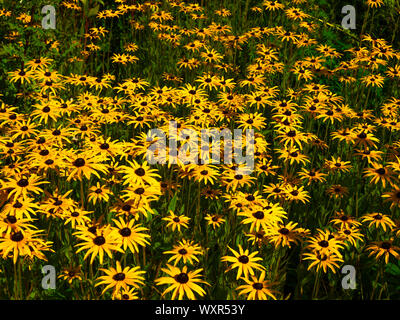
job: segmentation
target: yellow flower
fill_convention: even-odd
[[[206,293],[203,288],[196,283],[201,283],[209,285],[206,281],[199,279],[201,273],[204,269],[198,269],[194,271],[187,271],[187,266],[184,266],[182,270],[180,268],[172,266],[167,263],[167,268],[160,269],[165,272],[168,276],[159,278],[155,280],[157,285],[162,285],[166,284],[170,286],[162,292],[162,297],[169,292],[173,291],[171,299],[173,300],[177,297],[181,301],[186,294],[188,299],[192,300],[196,299],[194,292],[203,297]]]
[[[235,290],[241,290],[238,295],[247,295],[247,300],[267,300],[269,296],[274,300],[278,300],[274,294],[278,291],[270,289],[273,284],[266,280],[265,279],[266,272],[262,271],[259,277],[253,276],[252,275],[251,280],[247,278],[240,278],[246,282],[246,284],[240,286]]]
[[[236,280],[237,278],[238,280],[243,273],[246,279],[249,274],[254,275],[254,269],[260,270],[264,270],[265,267],[256,262],[258,261],[262,261],[262,257],[256,257],[258,250],[250,254],[248,248],[244,251],[241,245],[239,243],[239,253],[228,246],[229,250],[233,253],[234,256],[225,256],[220,259],[223,261],[233,263],[225,272],[227,272],[235,268],[238,268]]]
[[[107,274],[98,278],[99,282],[94,286],[96,286],[104,284],[108,285],[103,289],[102,294],[103,294],[109,289],[114,288],[113,293],[113,297],[120,292],[121,289],[128,290],[129,286],[133,286],[134,288],[138,288],[145,283],[142,281],[146,279],[142,275],[146,273],[138,267],[131,268],[127,265],[123,270],[119,261],[116,261],[116,268],[111,267],[108,269],[100,268],[100,270]]]

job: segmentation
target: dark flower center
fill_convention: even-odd
[[[11,224],[15,224],[17,221],[16,217],[14,216],[7,216],[5,220],[9,223]]]
[[[79,167],[83,167],[85,164],[85,160],[82,158],[77,158],[73,163],[74,166]]]
[[[253,217],[255,217],[257,219],[262,219],[264,218],[264,214],[263,211],[258,211],[254,213],[253,212]]]
[[[252,285],[255,290],[262,290],[263,288],[263,284],[261,283],[255,283]]]
[[[27,187],[29,184],[28,180],[23,178],[24,179],[19,180],[17,183],[18,186],[22,188],[25,187]]]
[[[45,149],[43,150],[42,150],[38,153],[42,156],[46,156],[49,155],[50,151],[49,153],[49,150]]]
[[[180,283],[183,284],[187,283],[189,281],[189,277],[188,277],[187,273],[183,273],[183,272],[179,274],[174,277],[175,280]]]
[[[119,233],[124,237],[129,237],[131,234],[132,233],[130,228],[125,227],[125,228],[119,230]]]
[[[94,244],[98,245],[96,246],[100,246],[104,244],[105,244],[106,241],[104,237],[102,236],[97,236],[97,237],[93,239]]]
[[[145,170],[143,168],[139,168],[135,170],[135,174],[139,176],[140,176],[140,177],[145,175]]]
[[[286,228],[281,228],[278,232],[282,234],[282,235],[286,235],[289,234],[289,230]]]
[[[144,193],[145,191],[145,189],[141,187],[137,188],[134,192],[136,192],[134,193],[140,195]]]
[[[113,280],[118,281],[123,281],[125,278],[125,274],[123,273],[117,273],[113,276]]]
[[[361,139],[364,139],[368,136],[363,132],[358,135],[356,136]]]
[[[18,201],[16,201],[13,206],[13,208],[22,208],[23,205]]]
[[[384,175],[386,172],[387,171],[383,168],[380,168],[376,170],[376,174],[377,173],[380,175]]]
[[[96,226],[92,226],[88,228],[87,231],[93,233],[91,234],[96,234],[97,227]]]
[[[11,238],[11,240],[15,242],[19,242],[23,240],[24,238],[23,234],[22,234],[20,230],[19,232],[13,233],[10,238]]]
[[[319,244],[319,245],[324,248],[328,247],[329,245],[328,241],[324,240],[321,241],[317,243]]]
[[[249,261],[249,260],[248,256],[245,255],[241,255],[238,259],[239,262],[243,264],[247,264]]]
[[[122,208],[123,211],[130,211],[131,210],[131,206],[129,204],[125,204]]]
[[[187,250],[183,248],[179,250],[178,253],[182,255],[183,255],[187,254]]]
[[[391,248],[391,243],[387,242],[382,242],[381,247],[383,249],[387,250]]]

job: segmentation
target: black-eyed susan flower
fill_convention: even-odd
[[[129,289],[123,289],[123,288],[117,293],[113,296],[113,299],[122,300],[135,300],[139,299],[138,294],[136,291],[136,288],[133,287]]]
[[[163,291],[162,296],[164,296],[168,293],[172,291],[171,299],[174,300],[177,298],[181,301],[185,296],[191,300],[196,300],[195,293],[202,297],[206,294],[205,290],[200,286],[199,287],[198,283],[209,285],[205,280],[200,279],[200,274],[204,269],[199,269],[192,271],[188,271],[186,265],[181,269],[177,267],[167,264],[167,268],[160,269],[168,275],[166,276],[155,279],[157,285],[168,285],[168,288]]]
[[[390,261],[389,260],[390,255],[394,256],[398,260],[400,256],[398,252],[400,249],[399,247],[394,245],[393,243],[393,239],[389,239],[391,240],[378,241],[374,242],[366,248],[367,251],[371,251],[369,254],[369,256],[375,255],[375,257],[377,260],[381,257],[383,257],[386,264]]]
[[[380,213],[373,212],[375,213],[371,213],[364,215],[361,219],[362,223],[368,223],[368,227],[374,227],[377,229],[381,228],[384,230],[382,231],[391,230],[395,227],[395,224],[393,220],[387,215]]]
[[[276,295],[279,291],[272,289],[272,286],[276,284],[266,280],[265,281],[266,272],[262,271],[259,277],[253,276],[250,278],[242,277],[241,279],[247,283],[236,288],[236,290],[240,290],[239,295],[243,295],[247,296],[247,300],[266,300],[271,297],[273,300],[277,300]]]
[[[176,214],[172,211],[169,211],[169,216],[162,218],[164,221],[168,221],[167,226],[167,227],[171,227],[172,231],[175,231],[176,228],[179,232],[181,231],[181,227],[186,228],[188,228],[188,224],[190,220],[190,218],[184,215],[174,215]]]
[[[338,210],[340,211],[336,211],[334,217],[329,221],[340,228],[338,229],[345,229],[350,228],[357,227],[361,225],[362,224],[355,219],[355,218],[344,213],[343,210]]]
[[[20,197],[24,198],[28,198],[29,194],[38,194],[44,191],[38,185],[50,183],[46,181],[40,181],[41,177],[34,174],[28,175],[20,174],[16,176],[11,178],[6,179],[3,184],[2,189],[8,189],[12,190],[7,194],[9,199],[12,195],[16,198]]]
[[[169,254],[173,255],[169,258],[168,263],[174,260],[174,267],[181,261],[185,264],[189,263],[192,264],[195,262],[199,262],[197,255],[202,255],[203,251],[201,247],[197,244],[192,241],[183,239],[178,245],[174,245],[173,250],[164,251],[163,254]]]
[[[72,153],[67,156],[68,166],[69,170],[69,174],[66,181],[75,180],[80,180],[84,177],[88,180],[93,175],[100,178],[100,172],[106,173],[106,168],[103,162],[104,158],[98,155],[92,153],[86,152],[79,153]]]
[[[74,280],[81,281],[82,281],[82,274],[81,267],[79,266],[77,267],[72,267],[64,268],[58,278],[67,281],[70,285]]]
[[[140,267],[131,267],[127,266],[124,268],[122,268],[120,263],[118,260],[116,263],[116,268],[110,267],[109,269],[101,268],[99,269],[107,275],[101,276],[98,278],[99,282],[94,286],[105,285],[107,286],[103,289],[102,294],[103,294],[109,289],[113,288],[113,296],[120,292],[121,289],[127,290],[131,286],[137,288],[144,284],[144,279],[143,275],[147,272],[140,270]]]
[[[274,244],[275,248],[277,248],[281,246],[284,247],[286,246],[291,247],[291,244],[295,244],[297,245],[300,241],[302,237],[301,233],[297,232],[296,227],[299,224],[290,221],[285,224],[281,223],[275,224],[272,228],[268,229],[266,236],[269,241]]]
[[[11,232],[0,238],[0,253],[3,259],[10,257],[12,258],[14,265],[17,261],[18,257],[31,256],[29,257],[35,256],[41,259],[46,260],[46,258],[41,251],[50,250],[49,246],[50,242],[45,241],[44,239],[40,238],[40,234],[44,231],[40,230],[35,230],[25,229],[24,231],[20,230],[15,232]]]
[[[109,201],[109,195],[111,194],[110,189],[109,189],[104,185],[100,185],[100,183],[98,181],[95,186],[90,187],[89,191],[88,200],[94,204],[95,204],[102,201],[107,202]]]
[[[262,257],[257,257],[258,251],[251,252],[250,254],[248,249],[244,250],[240,244],[238,244],[239,250],[240,251],[236,251],[228,246],[229,250],[233,253],[234,256],[224,256],[220,259],[224,262],[232,263],[225,272],[227,272],[233,269],[237,268],[237,274],[236,279],[239,279],[242,273],[246,279],[250,275],[254,275],[254,269],[262,271],[266,268],[256,261],[262,261]]]
[[[126,222],[120,217],[119,220],[113,219],[116,226],[115,233],[116,237],[120,239],[124,252],[128,247],[132,253],[139,252],[139,246],[143,247],[150,244],[149,240],[151,236],[143,231],[148,231],[148,228],[143,227],[137,223],[135,226],[135,220],[133,220]]]
[[[348,228],[343,228],[338,231],[338,234],[339,238],[351,245],[354,246],[358,245],[357,244],[357,241],[361,241],[362,243],[364,235],[359,231],[361,230],[355,227],[350,227]]]
[[[343,248],[343,241],[339,240],[333,233],[328,230],[324,231],[318,228],[318,233],[316,236],[312,237],[308,240],[309,244],[308,243],[307,248],[318,252],[318,254],[326,254],[328,255],[332,253],[341,258],[343,254],[339,251]]]
[[[327,252],[323,253],[322,253],[317,250],[311,253],[304,253],[304,257],[303,260],[310,260],[312,261],[307,269],[308,270],[314,268],[318,271],[322,269],[325,274],[329,269],[334,273],[336,273],[336,272],[340,267],[339,263],[343,263],[343,259],[339,256],[334,253]]]
[[[113,251],[124,252],[121,248],[121,241],[116,236],[110,226],[107,226],[103,228],[94,232],[95,233],[90,232],[76,233],[75,234],[82,242],[75,245],[80,248],[75,252],[78,253],[84,250],[87,250],[84,257],[85,261],[91,254],[90,264],[92,264],[97,255],[99,257],[99,261],[101,265],[103,262],[105,253],[110,258],[112,259]]]
[[[128,161],[129,166],[121,166],[122,171],[125,175],[124,176],[124,180],[125,180],[124,184],[146,184],[144,183],[152,184],[157,183],[156,177],[157,178],[161,177],[156,173],[158,171],[155,169],[151,169],[145,160],[142,164],[140,164],[134,160],[132,162]]]
[[[391,185],[393,186],[395,182],[396,178],[394,176],[393,178],[393,173],[389,168],[377,163],[373,162],[371,162],[372,167],[364,169],[364,176],[367,177],[372,177],[371,181],[369,182],[376,184],[381,181],[383,187],[385,188],[387,182]]]
[[[208,225],[213,226],[211,227],[215,230],[217,228],[226,221],[221,215],[217,214],[207,214],[204,219],[207,221]]]
[[[383,193],[382,197],[385,198],[384,202],[391,202],[391,204],[390,208],[392,208],[395,206],[400,206],[400,189],[398,186],[394,186],[394,187],[391,191]]]
[[[91,220],[89,216],[89,215],[93,213],[93,212],[82,210],[84,209],[78,208],[70,208],[68,211],[64,212],[65,225],[69,224],[70,223],[72,227],[73,228],[74,228],[78,225],[86,225]]]

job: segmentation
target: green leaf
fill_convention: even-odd
[[[177,195],[176,193],[173,198],[171,200],[168,206],[167,212],[171,211],[170,210],[174,212],[176,207]]]
[[[90,9],[87,16],[89,17],[94,16],[98,13],[99,9],[99,5],[98,5],[95,7]]]

